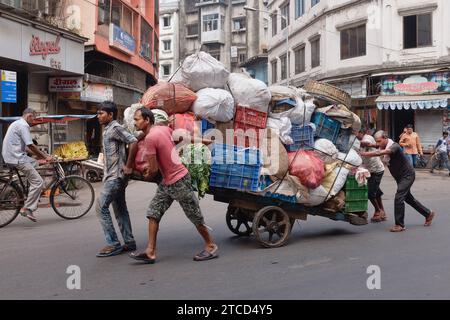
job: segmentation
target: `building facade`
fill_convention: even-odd
[[[450,61],[450,35],[448,30],[450,15],[450,2],[443,0],[276,0],[268,2],[268,10],[272,13],[269,31],[269,82],[273,84],[290,84],[298,87],[303,85],[310,78],[329,82],[349,92],[353,98],[353,108],[360,116],[367,127],[386,130],[397,140],[405,125],[411,123],[422,138],[424,148],[430,150],[444,129],[448,129],[448,100],[450,92],[448,85]]]
[[[78,85],[81,90],[80,82],[76,80],[81,78],[84,73],[84,42],[88,40],[70,28],[67,28],[63,18],[65,1],[11,1],[1,0],[0,5],[0,71],[1,75],[0,106],[0,116],[20,116],[25,108],[31,107],[40,115],[56,113],[58,107],[57,94],[50,90],[49,84],[53,79],[63,77],[75,81],[74,86]],[[33,137],[43,149],[51,149],[52,131],[49,124],[35,126],[31,129]],[[7,126],[0,123],[0,143],[2,143]]]
[[[80,93],[64,92],[58,92],[58,112],[64,114],[74,113],[91,114],[96,112],[98,104],[105,100],[113,100],[119,107],[119,121],[122,117],[124,109],[134,103],[138,102],[146,89],[156,83],[158,76],[159,42],[159,5],[158,0],[99,0],[95,1],[71,0],[65,10],[71,15],[67,22],[77,28],[82,35],[88,39],[85,44],[83,89]],[[68,123],[67,132],[78,132],[77,136],[67,134],[73,139],[86,141],[90,152],[95,155],[100,151],[101,143],[101,129],[97,121],[80,121]]]
[[[260,10],[266,10],[262,0],[180,0],[180,21],[179,36],[183,41],[183,46],[180,46],[180,60],[200,50],[206,51],[226,66],[232,72],[238,72],[245,68],[254,77],[267,83],[267,47],[266,36],[268,25],[268,19],[264,17],[265,13],[261,11],[246,11],[243,6],[248,6]]]
[[[179,50],[180,46],[179,29],[179,0],[175,1],[171,0],[167,1],[162,0],[160,4],[160,19],[159,23],[160,27],[159,64],[159,78],[166,81],[169,80],[171,75],[175,72],[179,65]]]

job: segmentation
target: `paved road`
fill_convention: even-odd
[[[0,231],[0,299],[394,299],[450,299],[450,239],[449,193],[450,178],[442,173],[431,176],[426,172],[420,172],[413,190],[418,198],[437,212],[435,224],[428,228],[422,226],[424,218],[408,207],[406,216],[407,232],[396,234],[388,232],[392,222],[394,184],[392,178],[386,177],[383,181],[387,209],[390,214],[390,222],[359,227],[318,217],[310,217],[307,222],[296,223],[287,246],[275,249],[262,249],[252,237],[237,238],[226,228],[225,219],[226,204],[214,202],[210,196],[200,202],[208,224],[214,229],[213,234],[220,247],[220,259],[204,262],[193,262],[192,257],[203,245],[200,238],[177,204],[168,211],[161,225],[158,240],[158,262],[153,265],[140,265],[124,255],[107,258],[96,258],[95,254],[104,244],[101,228],[93,211],[80,220],[64,221],[46,208],[38,213],[39,222],[35,224],[21,217]],[[146,245],[146,227],[145,210],[155,190],[154,184],[135,182],[126,190],[136,239],[141,249]],[[68,265],[78,265],[81,270],[81,290],[68,290],[66,285]],[[368,290],[366,284],[368,276],[367,267],[371,265],[378,265],[381,271],[381,290]]]

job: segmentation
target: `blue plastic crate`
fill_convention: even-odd
[[[261,165],[261,155],[259,149],[253,148],[245,148],[234,145],[221,144],[217,143],[212,146],[211,154],[212,158],[212,164],[236,164],[257,165]]]
[[[264,197],[272,198],[274,199],[278,199],[282,201],[293,203],[297,203],[297,199],[295,195],[291,196],[284,195],[279,193],[265,192]],[[264,176],[260,177],[260,190],[263,190],[273,183],[269,176]]]
[[[214,129],[215,127],[216,126],[212,123],[211,123],[205,119],[202,119],[201,122],[201,131],[203,136],[205,132],[209,129]]]
[[[337,139],[335,144],[338,150],[346,153],[350,148],[350,143],[349,145],[350,139],[350,137],[352,133],[352,129],[350,128],[348,129],[340,129]]]
[[[315,137],[327,139],[331,141],[335,144],[339,134],[340,126],[340,122],[329,117],[323,113],[319,112],[314,112],[311,120],[316,126]]]
[[[287,152],[292,152],[296,151],[300,149],[314,149],[314,129],[310,126],[302,126],[293,124],[291,131],[291,136],[294,142],[294,143],[290,145],[286,145]]]
[[[261,166],[260,154],[258,149],[242,148],[234,145],[214,144],[212,150],[212,159],[210,181],[210,186],[245,191],[258,191],[259,185],[259,177]]]

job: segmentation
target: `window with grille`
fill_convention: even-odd
[[[340,31],[341,53],[341,60],[355,57],[364,56],[366,55],[366,24],[360,26]]]
[[[191,36],[198,35],[198,23],[194,23],[194,24],[187,25],[187,36]]]
[[[276,83],[277,81],[277,61],[275,60],[271,62],[271,77],[272,83]]]
[[[300,48],[294,50],[295,66],[295,74],[297,74],[301,73],[305,71],[305,48],[304,46]]]
[[[404,49],[431,46],[432,44],[432,18],[431,13],[427,14],[415,15],[407,16],[403,17],[403,31]]]
[[[163,50],[165,51],[169,51],[170,53],[171,49],[171,40],[165,40],[161,41],[163,42]]]
[[[147,59],[151,61],[152,57],[151,52],[152,54],[152,44],[153,30],[151,26],[143,19],[141,19],[141,46],[140,55],[146,59]]]
[[[281,7],[280,8],[280,12],[282,17],[281,18],[281,30],[285,29],[289,24],[289,4],[290,6],[289,1],[288,3]]]
[[[314,68],[318,66],[320,66],[320,38],[313,40],[310,42],[311,46],[311,67]]]
[[[203,32],[218,30],[219,16],[218,14],[211,14],[209,15],[204,15],[203,18]]]

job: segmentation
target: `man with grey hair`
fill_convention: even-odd
[[[21,174],[25,176],[30,185],[28,195],[23,206],[20,210],[20,214],[35,222],[37,221],[33,213],[37,208],[43,185],[43,180],[35,168],[36,164],[36,160],[27,156],[27,149],[39,158],[48,161],[53,160],[51,156],[40,151],[33,143],[30,132],[30,125],[32,125],[36,115],[34,110],[30,108],[26,108],[23,113],[22,117],[18,120],[14,121],[9,127],[3,141],[2,150],[2,155],[5,163],[10,167],[18,169]]]
[[[405,202],[407,203],[425,217],[425,222],[424,226],[430,226],[435,215],[433,211],[427,208],[414,198],[410,191],[415,179],[415,171],[412,165],[403,152],[399,144],[392,141],[384,131],[377,131],[374,137],[377,145],[380,150],[369,152],[361,152],[361,156],[366,157],[376,157],[385,156],[390,171],[397,184],[397,191],[395,197],[395,206],[394,210],[395,214],[395,226],[391,228],[390,232],[400,232],[406,230],[404,223]]]

